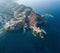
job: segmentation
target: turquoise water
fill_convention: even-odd
[[[32,34],[32,30],[30,29],[26,32],[25,33],[21,30],[16,32],[6,32],[0,35],[1,36],[0,39],[0,53],[60,53],[59,49],[60,51],[60,12],[59,3],[53,3],[55,4],[51,4],[51,6],[41,7],[41,8],[38,6],[31,6],[36,12],[40,14],[49,13],[53,15],[55,17],[53,18],[47,18],[46,21],[47,21],[46,25],[43,25],[42,28],[44,28],[46,30],[47,34],[47,35],[46,39],[42,39],[38,37],[34,37]]]

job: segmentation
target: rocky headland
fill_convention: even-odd
[[[42,38],[44,38],[42,34],[44,34],[42,33],[46,34],[46,32],[38,27],[36,26],[39,25],[46,23],[45,22],[43,19],[44,16],[41,15],[36,13],[37,12],[33,12],[35,11],[31,8],[24,5],[20,5],[14,2],[10,3],[3,3],[7,6],[1,5],[0,6],[1,6],[0,10],[0,14],[1,20],[0,21],[1,25],[4,25],[4,29],[8,31],[16,31],[22,29],[23,29],[25,33],[26,29],[30,28],[34,31],[32,32],[34,36],[35,32],[36,33]]]

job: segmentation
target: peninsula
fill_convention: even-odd
[[[46,32],[43,29],[40,29],[39,27],[37,27],[37,25],[41,25],[41,24],[44,24],[46,22],[43,19],[44,16],[41,15],[36,13],[36,12],[34,12],[34,10],[31,8],[24,5],[20,5],[14,2],[11,3],[5,3],[6,6],[7,7],[3,6],[3,8],[2,8],[4,10],[0,11],[0,13],[1,15],[0,16],[4,16],[5,22],[4,22],[4,29],[8,31],[17,31],[22,29],[23,31],[26,32],[27,29],[30,28],[31,29],[34,31],[32,33],[34,36],[36,36],[36,34],[38,34],[38,36],[40,36],[41,38],[44,38],[44,35],[43,34],[45,34],[46,35]],[[7,5],[7,4],[9,4]],[[37,33],[35,34],[35,33]],[[4,9],[3,8],[4,8]]]

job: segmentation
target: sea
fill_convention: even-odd
[[[60,2],[52,2],[48,5],[40,5],[39,3],[34,5],[32,5],[32,4],[28,6],[32,7],[35,12],[39,14],[43,14],[47,13],[48,15],[48,13],[54,16],[53,18],[49,17],[45,18],[46,24],[44,25],[39,26],[44,29],[47,33],[46,37],[43,39],[42,39],[39,37],[37,37],[33,36],[32,31],[31,29],[28,29],[28,31],[24,32],[22,30],[16,31],[7,32],[9,31],[3,31],[3,33],[2,33],[0,29],[0,31],[2,34],[0,34],[0,53],[60,53]]]

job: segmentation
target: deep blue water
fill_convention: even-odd
[[[34,6],[34,10],[38,13],[40,14],[49,13],[53,15],[55,17],[53,18],[47,18],[47,20],[45,21],[47,21],[46,25],[43,26],[43,27],[47,32],[47,38],[46,39],[42,39],[38,37],[34,37],[32,34],[32,30],[30,29],[25,33],[23,33],[22,29],[21,31],[13,32],[8,32],[1,37],[0,40],[0,53],[60,53],[60,12],[59,3],[55,4],[54,2],[54,4],[48,7],[47,6],[45,7],[40,8],[39,6]]]

